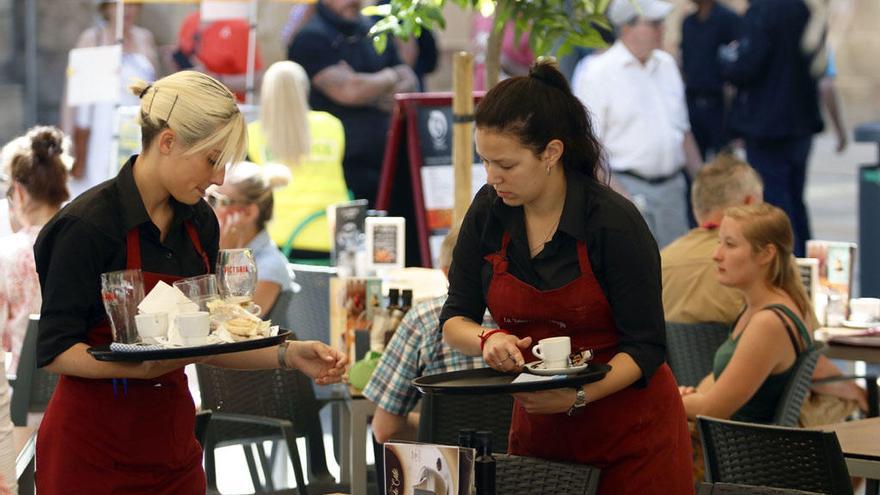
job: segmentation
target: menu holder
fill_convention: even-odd
[[[255,339],[251,339],[238,342],[213,344],[198,346],[157,349],[153,346],[148,347],[149,350],[139,351],[112,351],[109,345],[91,347],[86,351],[93,356],[96,360],[112,362],[136,362],[197,357],[239,352],[253,350],[277,345],[286,340],[291,333],[289,330],[280,330],[277,335]]]
[[[522,373],[505,373],[489,368],[482,368],[450,372],[420,377],[413,380],[412,384],[423,393],[438,393],[464,395],[528,392],[564,388],[576,387],[600,380],[611,370],[611,366],[603,363],[591,363],[586,369],[576,374],[541,377],[527,374],[530,378],[525,381],[516,381]]]

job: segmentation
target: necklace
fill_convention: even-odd
[[[561,211],[560,214],[543,239],[543,240],[534,247],[530,247],[530,253],[532,257],[539,253],[550,239],[555,232],[560,222],[561,218]]]

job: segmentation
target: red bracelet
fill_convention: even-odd
[[[484,331],[479,335],[480,341],[480,347],[482,352],[485,344],[489,337],[496,333],[502,333],[508,335],[510,333],[502,329],[494,329],[492,330]]]

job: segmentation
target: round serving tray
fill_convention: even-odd
[[[126,362],[134,362],[195,357],[238,352],[251,350],[278,345],[292,333],[288,330],[279,330],[277,335],[263,338],[231,343],[224,343],[199,346],[171,348],[159,350],[129,351],[128,352],[112,351],[109,345],[91,347],[86,351],[99,361]]]
[[[423,393],[437,393],[467,395],[484,394],[528,392],[578,386],[600,380],[609,372],[612,366],[602,363],[591,363],[586,369],[576,374],[544,377],[539,381],[527,381],[516,383],[512,383],[520,373],[505,373],[489,368],[483,368],[443,373],[416,378],[411,382]]]

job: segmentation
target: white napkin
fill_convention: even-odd
[[[169,326],[167,335],[171,345],[176,346],[182,345],[177,328],[176,317],[179,312],[179,304],[184,303],[191,303],[190,299],[182,292],[178,289],[160,280],[141,302],[138,306],[140,313],[150,313],[163,312],[168,314],[168,318]]]
[[[565,378],[565,375],[553,375],[547,376],[531,374],[532,373],[523,372],[518,375],[511,383],[519,383],[534,382],[549,381],[558,379]]]

